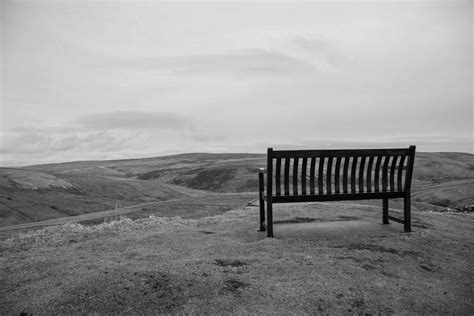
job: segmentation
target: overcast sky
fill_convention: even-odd
[[[78,160],[132,158],[183,152],[265,152],[266,147],[287,148],[402,146],[417,144],[420,151],[454,151],[473,152],[473,76],[473,1],[312,2],[204,3],[195,2],[69,1],[1,1],[1,97],[0,165],[7,166]]]

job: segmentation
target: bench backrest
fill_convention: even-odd
[[[415,151],[415,145],[408,148],[386,149],[312,150],[274,150],[268,147],[267,158],[267,194],[274,196],[328,195],[335,194],[373,193],[386,192],[405,192],[410,189]]]

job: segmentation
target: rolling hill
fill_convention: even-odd
[[[231,193],[249,192],[246,198],[256,196],[258,183],[256,173],[257,169],[266,165],[266,155],[258,154],[221,154],[191,153],[168,156],[138,159],[103,161],[89,161],[29,166],[21,168],[0,168],[0,226],[5,226],[94,212],[135,205],[142,203],[210,196],[218,204],[225,203]],[[474,203],[474,155],[462,153],[427,153],[419,152],[416,157],[413,179],[413,194],[414,207],[421,209],[429,209],[435,205],[443,207],[455,207]],[[151,207],[150,212],[157,211]]]

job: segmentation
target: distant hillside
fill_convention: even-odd
[[[121,174],[104,167],[96,166],[85,169],[73,169],[60,172],[38,171],[28,168],[22,169],[0,168],[0,226],[5,226],[75,215],[106,210],[148,202],[161,201],[177,198],[207,194],[195,190],[152,181],[146,181],[125,177]]]
[[[165,200],[210,192],[219,193],[258,192],[257,169],[266,165],[266,154],[221,154],[191,153],[177,155],[139,159],[104,161],[90,161],[30,166],[22,168],[0,168],[0,226],[12,225],[27,222],[106,210],[119,206],[127,206],[145,202]],[[413,180],[413,200],[434,205],[454,207],[466,204],[474,204],[474,155],[462,153],[426,153],[418,152],[416,156]]]
[[[435,205],[455,207],[467,204],[474,204],[474,155],[463,153],[417,153],[415,161],[415,165],[413,179],[413,199],[416,201],[427,202]]]
[[[184,160],[177,160],[175,164],[159,166],[150,171],[148,168],[140,169],[132,166],[133,173],[138,179],[151,180],[158,180],[197,189],[219,192],[230,192],[257,191],[258,183],[256,174],[259,167],[266,167],[266,155],[242,157],[230,159],[213,155],[209,157],[188,157]],[[474,204],[474,155],[461,153],[417,153],[413,178],[413,200],[443,206],[449,206],[453,207],[465,204]]]

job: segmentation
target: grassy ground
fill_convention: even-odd
[[[234,313],[290,314],[313,313],[342,314],[346,313],[395,314],[474,314],[472,265],[474,261],[473,214],[414,213],[414,232],[405,234],[400,224],[380,225],[381,208],[370,205],[350,205],[339,203],[313,203],[309,204],[277,205],[275,213],[275,239],[265,238],[265,233],[257,232],[258,209],[253,205],[221,215],[196,219],[165,218],[155,217],[133,220],[125,218],[100,225],[86,226],[75,224],[54,227],[15,236],[0,243],[0,314],[30,313],[39,314],[62,313],[138,314],[149,313],[196,313],[201,314]],[[362,231],[352,228],[362,222],[366,223]]]

